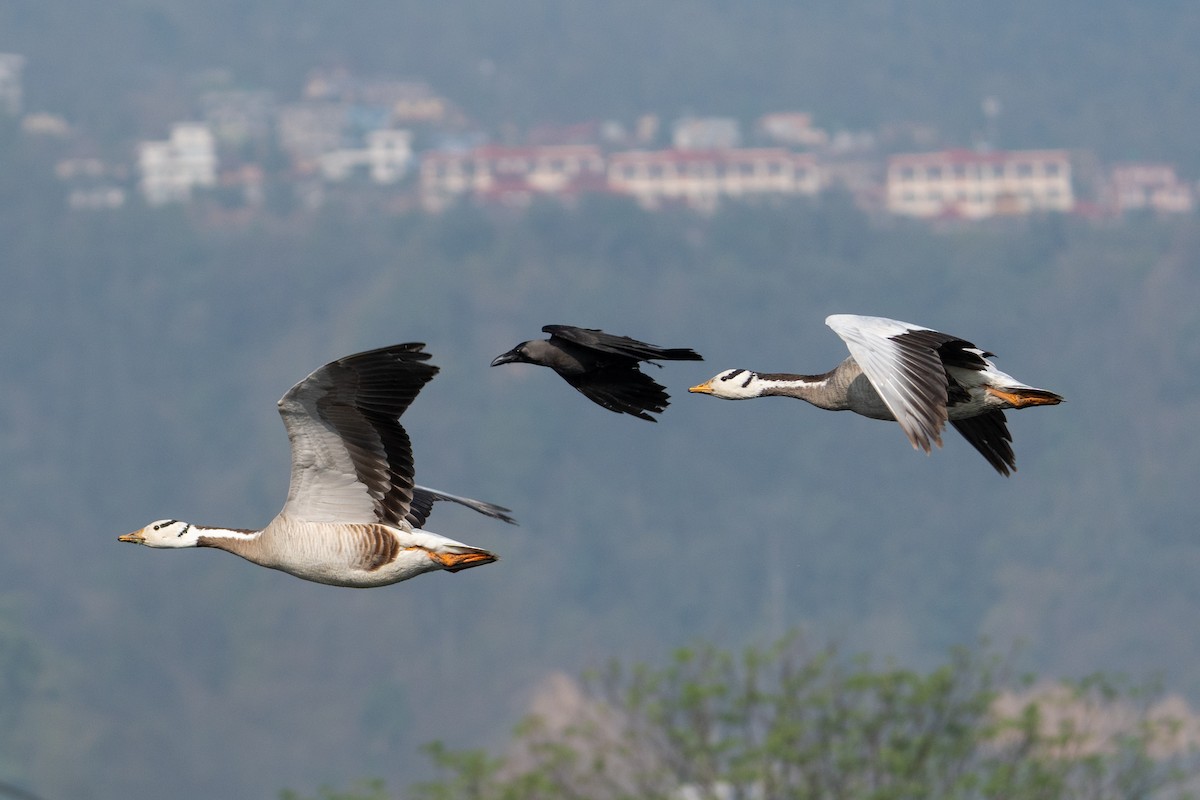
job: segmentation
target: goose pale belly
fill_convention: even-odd
[[[386,585],[409,579],[425,572],[442,568],[417,541],[407,542],[402,540],[422,538],[415,532],[404,531],[386,525],[365,523],[353,524],[303,522],[277,519],[263,534],[261,551],[254,555],[238,553],[262,565],[277,569],[307,580],[332,585],[363,588]],[[421,532],[425,536],[437,536]]]

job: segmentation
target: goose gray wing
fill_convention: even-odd
[[[491,503],[451,494],[416,484],[413,489],[412,501],[406,518],[413,528],[422,528],[432,511],[434,503],[438,501],[445,501],[457,503],[487,516],[515,525],[516,521],[510,514],[510,509]]]
[[[702,356],[687,348],[664,348],[625,336],[613,335],[597,329],[589,329],[566,325],[544,325],[541,331],[551,334],[551,342],[555,338],[602,353],[640,361],[659,360],[703,360]]]
[[[439,368],[425,362],[430,358],[422,343],[405,343],[351,355],[326,364],[292,387],[277,403],[291,443],[292,466],[288,497],[281,514],[290,518],[315,522],[379,522],[404,527],[412,501],[414,469],[411,442],[398,419]]]
[[[946,370],[938,350],[945,343],[958,341],[956,337],[900,321],[878,317],[839,314],[829,316],[825,322],[846,344],[851,354],[915,448],[931,452],[931,443],[942,444],[941,434],[947,420],[948,382]]]

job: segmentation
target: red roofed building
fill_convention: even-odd
[[[514,199],[525,201],[537,194],[568,196],[595,185],[604,173],[604,159],[598,147],[587,145],[563,145],[557,146],[506,147],[486,146],[463,152],[435,151],[422,155],[419,180],[422,203],[428,210],[440,210],[459,196],[470,194],[478,199],[508,202]]]
[[[757,149],[631,151],[613,154],[609,157],[608,184],[610,191],[635,196],[644,207],[655,208],[666,202],[681,202],[698,209],[712,210],[721,198],[735,198],[756,195],[816,195],[821,189],[820,174],[814,157],[807,154],[797,154],[784,149],[762,148]]]
[[[886,206],[889,213],[919,217],[956,216],[969,219],[1047,211],[1070,212],[1074,206],[1069,152],[1064,150],[1010,151],[979,152],[967,150],[951,150],[929,153],[895,155],[889,158],[886,183]]]

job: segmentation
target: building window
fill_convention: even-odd
[[[940,180],[942,177],[942,168],[939,166],[931,166],[926,169],[926,178],[932,180]]]

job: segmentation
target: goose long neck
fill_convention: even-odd
[[[838,370],[818,375],[805,375],[782,373],[759,373],[755,382],[760,385],[760,396],[781,396],[801,399],[823,409],[834,410],[845,410],[847,406],[845,387],[839,379]]]
[[[225,550],[257,563],[261,561],[261,554],[262,544],[260,537],[262,531],[246,529],[207,528],[198,528],[198,534],[197,547],[210,547]]]

